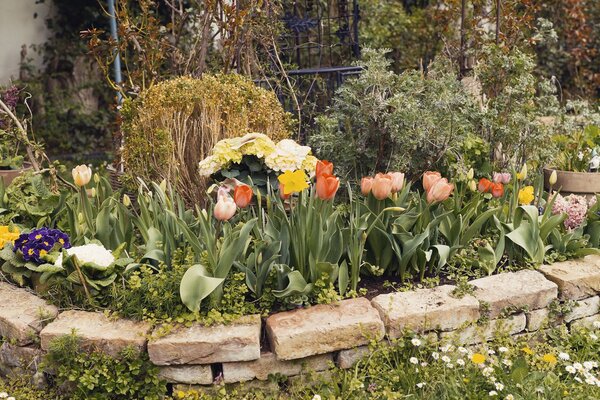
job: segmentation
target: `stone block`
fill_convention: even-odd
[[[600,329],[600,315],[595,315],[593,316],[585,317],[571,322],[571,328],[579,328],[596,329]]]
[[[46,326],[40,333],[42,349],[47,351],[52,340],[70,334],[74,331],[80,340],[81,348],[88,351],[100,351],[115,357],[128,346],[144,352],[147,340],[146,336],[151,328],[150,324],[123,319],[112,320],[103,313],[71,310],[60,314],[56,320]]]
[[[543,326],[549,321],[550,311],[546,308],[542,308],[544,309],[533,310],[526,313],[527,323],[527,330],[530,332],[539,330]]]
[[[441,332],[441,339],[451,339],[456,340],[460,343],[466,345],[476,344],[491,340],[498,333],[505,333],[511,335],[519,333],[525,330],[526,324],[526,318],[524,312],[505,319],[495,319],[481,325],[471,325],[453,332]]]
[[[430,289],[420,289],[408,292],[402,292],[379,295],[372,300],[372,304],[379,312],[386,326],[388,336],[392,338],[400,337],[405,329],[420,331],[426,331],[436,329],[447,331],[456,329],[465,323],[477,320],[480,316],[479,303],[474,297],[467,295],[461,298],[451,296],[455,286],[449,285],[444,285]]]
[[[556,284],[546,279],[541,273],[531,270],[521,270],[523,271],[504,273],[474,280],[469,282],[475,289],[474,296],[481,302],[489,305],[489,318],[493,319],[501,316],[504,312],[512,310],[521,311],[525,308],[529,310],[534,310],[544,308],[553,300],[557,298],[558,288]]]
[[[270,374],[279,374],[287,376],[293,376],[298,375],[304,372],[321,371],[328,370],[333,363],[332,354],[322,354],[300,359],[286,361],[280,360],[271,352],[261,353],[259,360],[241,362],[223,363],[223,377],[225,383],[229,383],[250,381],[254,379],[263,380],[267,380]]]
[[[595,296],[590,298],[584,299],[577,301],[571,312],[564,316],[564,321],[568,322],[590,316],[597,314],[600,310],[600,296]]]
[[[24,346],[32,343],[37,340],[38,334],[42,329],[44,325],[54,319],[58,314],[58,309],[25,289],[18,288],[8,283],[0,282],[0,336],[14,341],[20,346]]]
[[[289,360],[303,358],[317,354],[322,354],[367,344],[371,339],[380,340],[385,334],[384,326],[377,311],[366,298],[356,298],[342,301],[334,304],[313,306],[308,308],[274,314],[269,317],[266,322],[267,334],[272,349],[278,359]]]
[[[210,365],[186,365],[184,366],[165,366],[159,367],[159,377],[165,380],[169,383],[188,384],[209,385],[213,383],[213,373]]]
[[[336,363],[339,368],[346,369],[353,367],[357,362],[367,357],[371,354],[371,349],[367,346],[361,346],[355,348],[343,350],[340,351],[336,359]]]
[[[549,265],[544,265],[539,268],[539,271],[544,274],[546,278],[556,283],[558,286],[561,299],[578,300],[593,296],[600,293],[600,256],[596,255],[592,255],[579,259],[575,259],[556,263]]]
[[[160,365],[208,364],[213,363],[257,360],[260,356],[261,319],[259,315],[252,315],[243,317],[228,325],[207,326],[197,323],[189,327],[179,327],[165,336],[150,340],[148,344],[148,351],[150,359],[154,364]]]
[[[37,367],[41,360],[43,352],[39,348],[32,346],[28,346],[22,347],[13,345],[5,341],[0,348],[0,362],[6,366],[13,368],[20,368],[33,370],[37,370]]]

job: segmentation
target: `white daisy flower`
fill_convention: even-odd
[[[419,363],[418,359],[415,357],[411,357],[409,360],[410,363],[415,364],[415,365]]]
[[[513,362],[511,360],[507,359],[503,359],[502,362],[505,366],[511,367],[513,364]]]
[[[504,353],[508,352],[508,348],[504,347],[499,347],[498,350],[500,353]]]
[[[457,359],[456,362],[458,365],[463,366],[465,365],[465,361],[462,359]]]
[[[502,383],[498,382],[496,382],[495,385],[496,390],[501,391],[504,389],[504,385]]]
[[[417,339],[418,338],[413,338],[411,341],[412,344],[417,347],[421,345],[422,344],[421,340]]]
[[[439,357],[439,353],[435,352],[432,353],[432,357],[434,360],[438,360]]]
[[[416,385],[418,388],[422,388],[427,384],[424,382],[419,382],[421,383],[417,383]]]
[[[568,373],[575,374],[576,372],[576,368],[571,365],[569,365],[565,367],[565,369]]]
[[[441,360],[446,363],[450,362],[451,361],[450,357],[449,357],[445,355],[441,357]]]
[[[512,394],[508,394],[505,398],[505,400],[514,400],[514,396]]]
[[[568,354],[564,352],[560,352],[558,355],[558,357],[562,360],[569,360],[570,358],[569,354]]]
[[[493,390],[489,392],[489,396],[492,397],[496,396],[499,394],[494,390]]]

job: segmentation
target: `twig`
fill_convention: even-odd
[[[35,171],[39,171],[40,169],[39,165],[35,157],[35,155],[32,149],[31,143],[28,137],[27,133],[19,120],[5,103],[0,99],[0,107],[15,123],[19,132],[22,136],[21,140],[25,143],[26,148],[28,157]]]

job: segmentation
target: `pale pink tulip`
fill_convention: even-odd
[[[374,179],[371,177],[363,177],[361,181],[361,193],[365,196],[367,196],[371,191]]]
[[[493,182],[498,183],[507,184],[509,183],[511,178],[511,174],[509,173],[502,173],[494,172],[493,175]]]
[[[404,173],[398,172],[388,172],[388,173],[392,178],[392,193],[396,193],[400,191],[401,191],[404,186],[404,181],[405,177]]]
[[[449,197],[452,192],[454,188],[454,184],[449,184],[447,178],[439,178],[427,192],[426,199],[428,203],[441,202],[445,200]]]

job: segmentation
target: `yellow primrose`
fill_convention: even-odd
[[[307,177],[304,171],[300,170],[293,171],[287,171],[282,174],[278,177],[279,182],[284,185],[284,195],[288,195],[295,192],[300,192],[305,189],[309,187],[307,181]]]
[[[486,358],[483,354],[479,353],[474,353],[471,359],[473,363],[478,364],[482,364],[485,362]]]
[[[519,204],[524,205],[529,205],[535,199],[533,186],[527,186],[519,190],[518,197]]]
[[[555,364],[557,363],[557,359],[553,354],[547,353],[542,357],[543,361],[544,361],[550,364]]]
[[[12,227],[12,231],[9,226],[0,226],[0,249],[4,247],[6,245],[5,244],[9,243],[13,244],[15,240],[19,237],[20,233],[17,227]]]
[[[528,347],[526,346],[527,347],[523,347],[521,350],[525,353],[529,355],[533,355],[534,353],[534,351]]]

